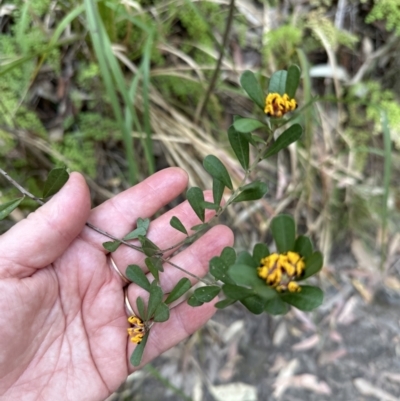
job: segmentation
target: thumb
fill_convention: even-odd
[[[49,201],[16,225],[0,237],[0,249],[2,249],[2,257],[0,261],[0,277],[17,277],[21,278],[29,276],[35,272],[35,270],[49,265],[63,253],[82,230],[89,215],[90,209],[90,197],[88,188],[82,175],[78,173],[72,173],[63,188]]]

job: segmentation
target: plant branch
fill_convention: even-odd
[[[222,60],[224,55],[225,49],[227,47],[230,30],[233,19],[234,7],[235,0],[230,0],[229,8],[229,12],[226,26],[221,47],[220,48],[219,57],[212,77],[206,93],[204,97],[197,108],[195,118],[195,124],[197,124],[201,117],[204,112],[207,103],[210,97],[216,83],[220,69],[221,69]]]

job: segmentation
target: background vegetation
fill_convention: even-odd
[[[252,116],[255,112],[239,86],[239,76],[246,68],[255,71],[265,87],[272,72],[294,63],[301,67],[303,76],[298,103],[304,106],[317,96],[299,122],[306,129],[303,138],[284,155],[263,163],[256,175],[270,186],[268,197],[245,208],[230,209],[230,224],[238,234],[237,247],[250,248],[254,240],[268,239],[267,230],[273,215],[284,210],[294,215],[303,233],[311,234],[328,259],[348,248],[354,238],[360,239],[364,247],[381,253],[381,267],[386,268],[387,254],[398,239],[397,229],[400,223],[399,157],[400,137],[399,69],[400,65],[400,4],[398,0],[333,1],[329,0],[298,1],[186,0],[157,1],[149,0],[70,0],[16,0],[0,2],[0,166],[32,193],[39,193],[49,170],[59,164],[85,174],[92,191],[94,206],[168,164],[182,166],[190,175],[191,184],[210,189],[211,183],[202,166],[203,157],[211,153],[220,157],[236,181],[241,179],[237,163],[229,152],[226,131],[235,114]],[[0,227],[2,233],[37,206],[27,199]],[[1,203],[14,198],[16,191],[4,180],[0,180]]]

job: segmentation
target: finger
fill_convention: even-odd
[[[214,227],[203,236],[190,246],[170,259],[174,265],[167,263],[164,264],[164,272],[160,274],[160,284],[164,293],[169,293],[182,277],[186,277],[191,280],[192,285],[197,282],[196,278],[187,274],[174,266],[178,266],[198,277],[204,277],[208,271],[208,263],[211,258],[220,254],[225,247],[233,245],[233,232],[227,227],[222,225]],[[130,303],[135,313],[138,314],[136,307],[136,299],[140,296],[147,303],[149,295],[148,292],[133,283],[128,286],[128,295]]]
[[[151,329],[150,335],[144,351],[141,367],[180,342],[192,334],[201,327],[212,317],[216,310],[214,307],[214,302],[210,302],[198,307],[193,308],[186,303],[182,303],[175,308],[171,310],[170,319],[163,323],[155,323]],[[128,353],[128,363],[131,371],[139,369],[138,367],[134,368],[129,362],[130,356],[136,346],[129,340]]]
[[[90,209],[90,198],[89,191],[83,176],[78,173],[72,173],[63,188],[49,201],[16,225],[0,237],[0,248],[4,250],[0,264],[0,277],[25,277],[33,274],[35,270],[49,265],[61,255],[82,230],[89,215]]]
[[[181,168],[167,168],[156,173],[140,183],[129,189],[121,193],[92,210],[89,219],[90,223],[113,235],[118,238],[122,238],[136,227],[136,222],[138,218],[145,218],[150,217],[156,213],[160,208],[166,205],[178,196],[186,188],[188,180],[187,174]],[[105,251],[102,246],[103,242],[107,241],[106,237],[92,230],[88,229],[83,232],[83,238],[99,248]]]
[[[171,210],[151,222],[147,235],[148,238],[162,250],[165,250],[178,244],[186,238],[185,234],[177,230],[170,225],[170,221],[173,216],[177,217],[182,222],[190,236],[193,232],[190,228],[202,222],[194,212],[189,203],[185,201]],[[126,246],[121,246],[118,250],[113,253],[112,257],[121,272],[125,273],[126,267],[130,264],[136,264],[142,267],[146,273],[148,270],[144,263],[145,256],[144,254]],[[205,216],[205,221],[209,220],[215,215],[215,211],[211,210],[207,210]],[[206,200],[211,201],[212,197],[211,191],[205,191],[204,195]],[[164,258],[168,256],[173,252],[173,249],[163,253]]]

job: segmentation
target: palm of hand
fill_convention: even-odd
[[[118,388],[132,368],[128,363],[133,344],[127,344],[127,324],[122,280],[110,269],[105,251],[102,247],[103,237],[83,226],[89,215],[88,195],[81,177],[75,175],[51,202],[43,207],[43,213],[20,223],[0,238],[0,245],[7,260],[0,260],[0,325],[2,332],[0,338],[0,399],[49,400],[102,400]],[[182,191],[186,184],[186,178],[180,170],[170,169],[159,173],[92,211],[89,218],[91,222],[119,236],[126,234],[138,217],[148,217]],[[189,312],[187,305],[181,305],[173,309],[169,322],[155,325],[144,355],[145,362],[153,358],[179,341],[202,325],[214,313],[211,304]],[[192,246],[182,254],[180,261],[191,263],[196,260],[199,265],[193,272],[200,275],[204,273],[206,261],[232,242],[231,233],[224,227],[215,227],[206,237],[203,244]],[[128,248],[115,252],[116,264],[124,269],[129,262],[143,265],[143,255]],[[180,239],[175,235],[162,236],[156,226],[154,237],[164,245],[173,245]],[[176,271],[169,270],[164,284],[167,291],[178,278]],[[196,222],[182,205],[178,211],[190,226]],[[142,293],[132,283],[129,287],[129,296],[132,301]],[[128,213],[128,205],[137,204],[134,200],[143,200],[132,213]],[[161,227],[169,217],[159,218]],[[144,199],[145,192],[151,201]],[[191,319],[185,320],[190,313]]]

